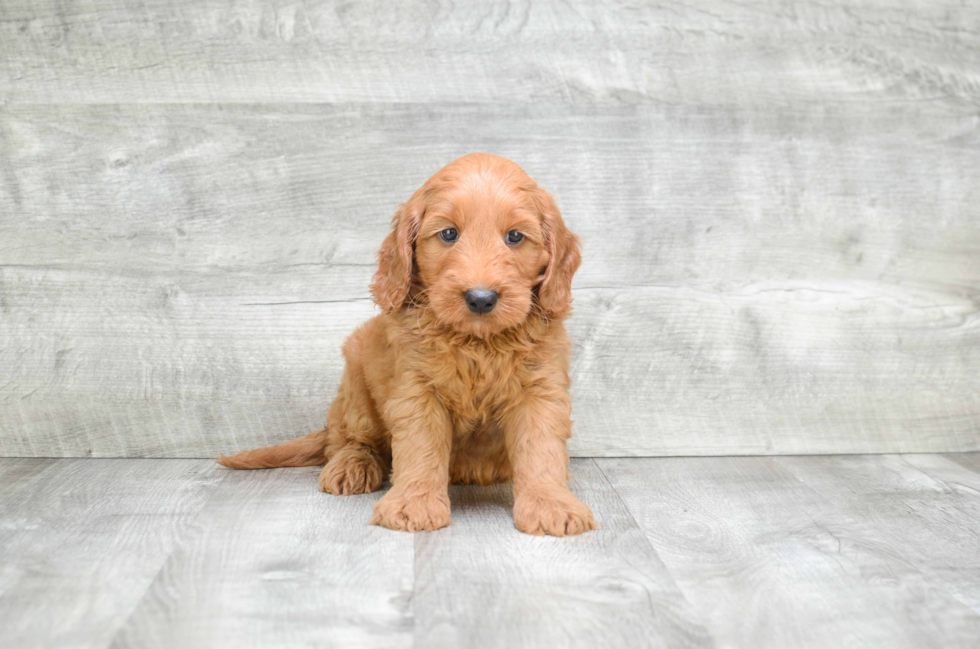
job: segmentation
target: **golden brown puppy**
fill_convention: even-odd
[[[446,165],[400,206],[379,252],[379,265],[370,288],[383,312],[352,333],[343,350],[347,362],[338,394],[329,411],[326,429],[292,441],[218,460],[227,467],[246,469],[327,464],[320,475],[320,489],[335,495],[367,493],[379,489],[390,471],[392,487],[376,504],[372,523],[407,531],[434,530],[450,524],[449,482],[488,484],[513,480],[515,527],[530,534],[575,535],[596,527],[591,511],[567,489],[568,456],[565,445],[571,431],[568,365],[570,344],[562,321],[570,310],[572,277],[580,264],[578,239],[567,228],[551,196],[511,161],[487,154],[470,154]]]

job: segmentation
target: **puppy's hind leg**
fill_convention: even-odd
[[[350,495],[367,493],[379,490],[388,472],[387,464],[377,451],[354,443],[339,450],[332,456],[320,475],[319,482],[321,491],[335,495]]]
[[[346,369],[338,395],[332,406],[328,418],[326,455],[328,460],[319,478],[320,490],[335,495],[349,495],[367,493],[380,489],[390,470],[390,449],[386,446],[383,427],[375,415],[370,395],[357,373]]]

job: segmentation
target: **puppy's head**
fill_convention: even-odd
[[[379,252],[379,266],[370,288],[375,300],[386,313],[398,310],[411,303],[429,306],[438,321],[465,334],[487,337],[522,323],[531,313],[538,312],[550,318],[564,314],[570,307],[572,278],[581,261],[577,237],[568,230],[552,197],[510,160],[487,154],[469,154],[445,166],[400,206],[392,221],[392,227]]]

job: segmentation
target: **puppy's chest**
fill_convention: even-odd
[[[522,377],[525,373],[525,357],[520,353],[488,352],[480,349],[458,348],[446,354],[431,359],[433,383],[446,405],[457,420],[487,421],[497,411],[520,396]]]

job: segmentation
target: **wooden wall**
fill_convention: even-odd
[[[585,241],[585,261],[575,283],[574,342],[575,454],[604,456],[955,451],[980,449],[980,7],[950,0],[729,3],[557,2],[350,3],[140,0],[4,0],[0,5],[0,455],[194,457],[281,441],[320,427],[341,373],[339,346],[355,325],[376,312],[366,292],[375,254],[395,207],[441,165],[469,151],[488,151],[512,158],[555,195],[569,224]]]

